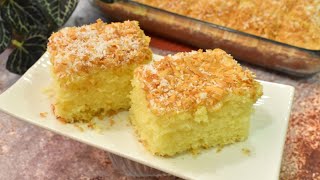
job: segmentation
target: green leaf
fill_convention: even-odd
[[[32,0],[11,0],[4,4],[2,11],[1,9],[1,13],[5,20],[11,24],[12,28],[16,30],[17,32],[24,33],[26,34],[30,32],[34,29],[38,29],[39,27],[43,29],[47,29],[47,25],[49,24],[44,13],[41,11],[37,2]]]
[[[23,41],[21,46],[16,48],[10,55],[7,62],[6,67],[9,71],[14,72],[12,73],[22,74],[28,70],[41,56],[46,50],[46,45],[48,36],[47,36],[45,32],[38,31],[40,32],[34,32],[28,36],[26,40],[24,42]]]
[[[44,9],[44,11],[48,13],[48,14],[52,19],[55,23],[56,25],[61,26],[68,20],[76,6],[78,2],[78,0],[37,0],[39,3]]]
[[[0,54],[9,46],[11,39],[12,34],[11,27],[6,23],[4,21],[1,17],[0,15]],[[0,10],[1,12],[1,8]]]

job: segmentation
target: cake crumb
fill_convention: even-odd
[[[97,116],[98,119],[102,121],[103,120],[105,116],[102,114],[101,114]]]
[[[216,153],[218,153],[222,151],[223,147],[224,146],[217,146],[216,149]]]
[[[80,130],[82,132],[85,130],[78,124],[74,124],[74,126]]]
[[[46,118],[48,114],[48,112],[41,112],[39,113],[41,118]]]
[[[55,93],[52,87],[51,86],[53,85],[46,87],[42,89],[42,93],[46,95],[47,95],[48,98],[53,98],[55,94]]]
[[[241,150],[244,155],[250,156],[251,152],[251,150],[247,148],[242,148]]]
[[[110,127],[112,127],[115,123],[114,119],[112,118],[110,118],[109,125],[110,123]]]
[[[199,149],[192,149],[191,152],[193,156],[197,156],[200,152],[199,153]]]
[[[95,123],[91,122],[89,122],[87,126],[89,128],[94,129],[95,125]]]
[[[117,114],[120,110],[119,111],[111,110],[110,110],[107,115],[109,116],[113,116]]]
[[[63,118],[59,116],[56,117],[57,119],[58,120],[62,123],[65,124],[67,124],[67,121]]]
[[[221,144],[218,145],[214,148],[216,148],[216,153],[219,153],[221,150],[222,152],[222,150],[224,147],[224,145],[219,145]]]
[[[55,113],[55,107],[52,103],[51,105],[51,109],[53,113],[54,115]]]

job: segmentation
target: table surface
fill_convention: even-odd
[[[126,177],[113,168],[106,152],[70,139],[32,125],[0,112],[0,179],[109,179],[140,179],[142,178]],[[296,88],[295,96],[290,120],[282,163],[280,179],[320,179],[320,73],[308,78],[295,78],[242,63],[242,65],[247,67],[256,73],[258,79],[291,85]],[[152,39],[151,44],[154,53],[164,55],[181,51],[189,51],[195,48],[190,47],[176,43],[151,35]],[[4,92],[7,88],[11,86],[20,76],[8,72],[5,68],[6,56],[11,52],[7,51],[0,55],[0,93]],[[170,176],[152,179],[178,179]],[[94,14],[89,16],[95,18]]]

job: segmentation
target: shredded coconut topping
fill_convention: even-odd
[[[96,23],[79,27],[67,27],[53,34],[49,39],[48,50],[51,55],[51,61],[53,65],[53,70],[60,78],[75,73],[84,72],[88,72],[88,68],[94,67],[107,68],[119,68],[134,63],[140,64],[142,62],[151,59],[152,53],[148,46],[149,46],[150,38],[144,35],[143,31],[140,29],[137,21],[127,21],[120,23],[105,24],[99,19]]]
[[[257,84],[254,80],[254,75],[248,70],[243,70],[237,62],[229,55],[221,49],[204,51],[200,50],[196,52],[184,53],[179,53],[172,56],[170,55],[165,57],[159,61],[154,61],[147,65],[142,66],[136,69],[135,73],[141,83],[142,87],[146,93],[146,97],[149,103],[150,109],[154,112],[160,114],[168,112],[180,112],[194,110],[199,106],[206,106],[207,108],[211,108],[229,94],[233,93],[243,95],[247,95],[251,98],[255,99],[260,95],[257,95]]]
[[[320,0],[234,0],[230,1],[222,0],[185,0],[181,1],[165,0],[135,0],[135,1],[183,15],[209,22],[241,31],[297,46],[318,50],[320,49]]]

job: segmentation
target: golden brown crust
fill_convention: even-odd
[[[252,73],[248,70],[243,70],[239,64],[229,55],[221,49],[215,49],[204,52],[202,50],[185,53],[179,53],[173,56],[170,55],[165,57],[159,61],[154,61],[147,65],[142,66],[136,69],[135,74],[141,83],[142,87],[146,93],[146,97],[149,104],[149,108],[156,114],[161,114],[171,112],[180,112],[197,110],[195,109],[200,106],[206,106],[209,110],[223,99],[230,94],[246,95],[247,96],[255,101],[258,96],[257,93],[257,86]]]
[[[55,33],[53,33],[49,39],[48,50],[51,56],[51,61],[53,65],[53,72],[59,77],[63,77],[75,73],[88,72],[93,67],[112,69],[113,68],[120,68],[135,63],[140,64],[147,60],[151,59],[152,53],[149,47],[150,38],[144,35],[143,31],[140,28],[137,21],[127,21],[120,23],[105,24],[100,19],[96,23],[79,27],[67,27]]]
[[[183,0],[179,1],[175,0],[134,0],[139,2],[180,14],[234,29],[259,36],[297,46],[310,49],[320,49],[320,13],[319,9],[320,5],[319,0],[252,0],[234,0],[230,1],[220,0]]]
[[[299,1],[292,6],[288,12],[283,18],[279,27],[278,35],[276,38],[276,40],[290,44],[294,44],[294,45],[311,49],[315,49],[320,50],[320,0],[313,0],[309,1],[303,0],[305,1]]]
[[[65,119],[57,115],[55,109],[55,105],[53,104],[51,104],[51,109],[53,113],[57,120],[59,120],[61,123],[66,124],[67,122]]]

